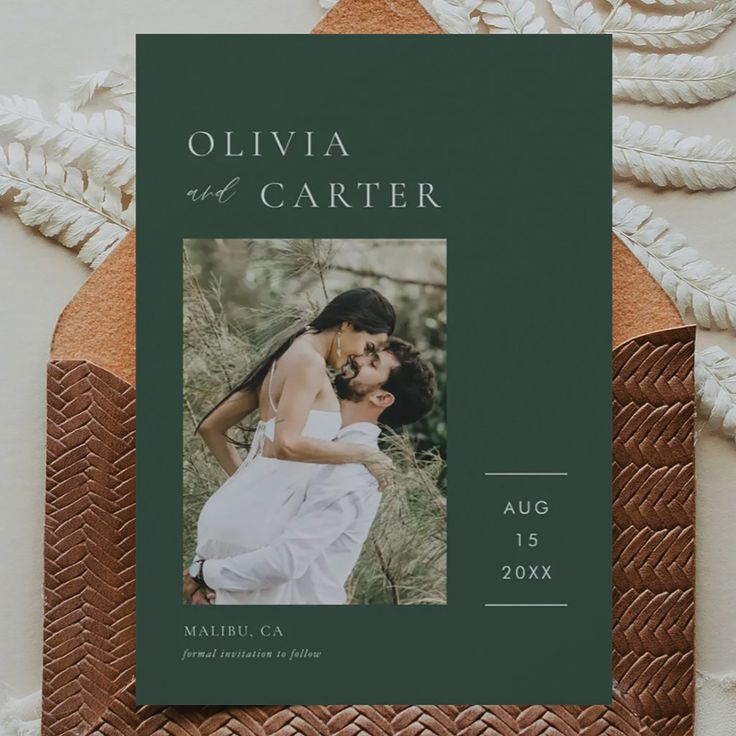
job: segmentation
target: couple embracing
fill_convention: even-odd
[[[196,552],[191,566],[184,571],[184,593],[193,604],[345,604],[345,584],[357,560],[372,523],[391,470],[391,460],[378,448],[379,423],[395,427],[417,421],[432,408],[436,389],[433,369],[410,343],[392,336],[397,318],[392,304],[375,289],[357,288],[338,294],[308,326],[298,330],[254,367],[244,380],[201,421],[197,430],[229,477],[204,504],[198,520]],[[227,431],[257,409],[260,417],[247,457],[242,460]]]

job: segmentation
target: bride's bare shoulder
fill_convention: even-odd
[[[286,351],[279,360],[280,366],[285,369],[288,374],[293,371],[323,373],[326,367],[326,362],[323,356],[310,345],[297,340]]]

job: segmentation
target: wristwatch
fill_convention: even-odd
[[[206,586],[203,576],[202,570],[205,559],[198,559],[193,562],[189,569],[189,573],[193,580],[197,582],[202,586]]]

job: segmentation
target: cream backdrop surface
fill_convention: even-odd
[[[58,314],[91,272],[73,254],[22,225],[8,208],[0,209],[0,477],[0,589],[4,594],[0,632],[0,679],[16,697],[37,691],[41,683],[42,587],[42,549],[45,472],[46,363],[50,341]],[[0,0],[0,95],[17,94],[35,98],[50,115],[74,76],[118,66],[121,58],[134,55],[136,32],[177,33],[308,33],[324,12],[316,0],[171,0],[116,2],[109,0],[76,0],[72,3],[56,3],[49,0]],[[736,733],[736,684],[710,679],[736,674],[736,550],[732,535],[736,518],[736,444],[704,428],[697,442],[697,558],[696,665],[703,676],[696,695],[696,736],[729,736]],[[666,192],[617,181],[618,193],[650,206],[707,258],[736,272],[736,191],[707,193]],[[696,108],[669,108],[617,103],[614,112],[690,134],[736,138],[736,96]],[[698,348],[718,344],[736,358],[736,336],[727,332],[698,330]],[[716,55],[736,52],[735,26],[699,54]],[[560,26],[541,0],[535,0],[553,30]],[[549,223],[562,236],[571,223]],[[483,88],[484,70],[468,70],[478,75],[479,91]]]

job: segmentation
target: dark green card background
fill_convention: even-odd
[[[494,703],[609,703],[611,690],[611,442],[610,38],[591,36],[392,36],[138,35],[138,98],[137,699],[145,704]],[[447,238],[449,286],[448,604],[444,606],[380,606],[186,607],[181,604],[182,494],[181,427],[181,250],[184,237],[296,237]],[[442,209],[266,209],[257,198],[260,185],[275,179],[293,190],[304,180],[320,192],[327,181],[431,181]],[[199,130],[339,130],[351,157],[195,158],[186,151],[189,133]],[[242,648],[238,639],[184,639],[184,624],[278,624],[287,636],[260,645],[323,650],[318,660],[180,660],[183,648]],[[220,186],[240,175],[238,195],[226,204],[189,202],[185,195],[191,187]],[[504,563],[552,565],[552,581],[502,581],[500,567]],[[543,519],[502,517],[506,500],[547,499],[551,510]],[[566,471],[567,477],[487,477],[493,471]],[[520,550],[513,545],[515,531],[540,533],[539,548]],[[568,607],[491,608],[493,602],[567,602]]]

